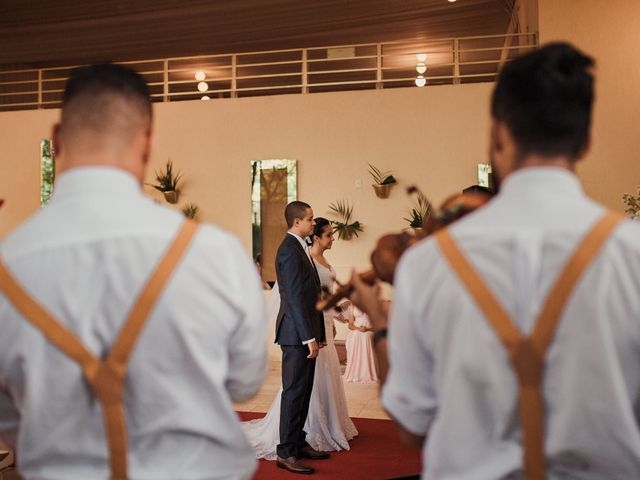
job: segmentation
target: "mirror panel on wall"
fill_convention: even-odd
[[[269,160],[255,160],[251,162],[252,233],[252,251],[254,260],[260,258],[263,279],[271,284],[276,281],[275,264],[275,258],[278,247],[287,231],[284,215],[285,208],[288,203],[297,199],[297,160],[283,159],[271,159]]]

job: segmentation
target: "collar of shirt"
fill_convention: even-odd
[[[136,195],[141,196],[143,195],[140,184],[136,178],[130,173],[117,167],[93,166],[89,167],[77,167],[64,172],[56,180],[54,192],[51,198],[50,202],[57,202],[80,195]]]
[[[300,236],[289,231],[287,233],[291,235],[295,238],[296,238],[303,248],[303,249],[307,254],[309,257],[309,251],[308,246],[305,240],[301,237]]]
[[[510,196],[517,192],[519,197],[523,192],[532,191],[539,193],[543,184],[546,191],[552,191],[572,195],[583,195],[583,191],[580,182],[574,173],[564,168],[554,167],[528,167],[516,171],[507,176],[503,182],[500,189],[499,196]]]

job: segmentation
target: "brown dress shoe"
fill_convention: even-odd
[[[299,453],[302,458],[318,460],[324,459],[328,459],[331,455],[327,452],[314,450],[311,446],[307,445],[301,449],[300,449]]]
[[[277,456],[277,467],[287,470],[293,473],[304,474],[313,474],[315,470],[311,467],[308,466],[303,463],[297,458],[293,456],[292,457],[284,458]]]

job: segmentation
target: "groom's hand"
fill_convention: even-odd
[[[309,359],[313,359],[317,357],[318,355],[319,349],[318,344],[315,340],[307,344],[310,354],[306,357]]]

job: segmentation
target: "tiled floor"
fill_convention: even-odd
[[[345,392],[347,400],[350,416],[355,417],[381,419],[390,419],[384,411],[380,405],[379,401],[378,384],[366,384],[344,383]],[[273,400],[281,385],[280,374],[281,363],[277,361],[271,361],[269,367],[266,379],[258,394],[252,399],[246,402],[235,404],[236,411],[261,412],[266,412],[269,408]]]

